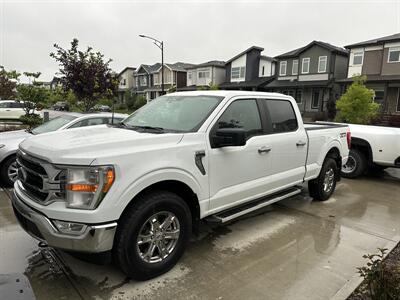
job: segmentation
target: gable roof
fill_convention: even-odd
[[[382,44],[386,42],[396,41],[400,41],[400,33],[396,33],[398,34],[395,34],[379,38],[369,40],[345,46],[345,48],[353,48],[359,46],[363,46],[377,44]]]
[[[230,63],[231,62],[241,56],[252,50],[259,50],[260,52],[264,50],[264,48],[256,46],[253,46],[249,48],[238,54],[232,58],[227,61],[226,64]]]
[[[194,69],[204,67],[209,67],[209,66],[225,68],[225,61],[224,61],[212,60],[214,61],[210,61],[195,65],[192,66],[186,69]]]
[[[119,76],[127,70],[131,70],[134,71],[137,69],[134,67],[125,67],[123,70],[118,73],[118,77]]]
[[[277,56],[275,58],[295,57],[299,55],[304,51],[312,47],[313,46],[317,45],[324,48],[336,53],[347,56],[348,55],[348,51],[346,49],[332,45],[328,43],[314,40],[305,46],[296,49]]]

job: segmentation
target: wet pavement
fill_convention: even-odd
[[[224,226],[202,225],[200,237],[193,238],[185,254],[176,267],[166,274],[146,282],[129,281],[122,273],[111,264],[101,264],[97,257],[97,263],[90,263],[63,252],[48,248],[39,248],[36,242],[21,229],[14,218],[8,197],[4,191],[0,191],[0,274],[23,273],[28,277],[37,299],[297,299],[344,299],[359,282],[356,268],[364,263],[363,254],[375,252],[378,247],[392,248],[400,239],[400,170],[389,169],[383,175],[352,180],[341,180],[334,196],[326,202],[312,202],[306,192]]]

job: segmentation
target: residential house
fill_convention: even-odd
[[[198,88],[207,89],[211,86],[219,85],[225,81],[225,61],[219,61],[215,60],[192,66],[187,69],[187,86],[179,89],[180,91],[187,90],[197,90]]]
[[[132,91],[135,85],[134,76],[134,75],[136,68],[132,67],[125,67],[118,75],[119,82],[118,91],[118,98],[120,103],[124,103],[125,101],[125,95],[127,91]]]
[[[375,101],[381,104],[381,109],[383,113],[391,115],[400,114],[400,33],[392,35],[370,40],[349,45],[344,47],[350,50],[350,58],[348,66],[348,70],[347,79],[339,81],[343,84],[343,90],[352,83],[351,77],[358,75],[366,75],[366,86],[375,91]]]
[[[271,57],[260,55],[264,48],[256,46],[253,46],[238,54],[226,62],[225,66],[226,76],[226,82],[220,85],[220,89],[233,90],[263,90],[262,86],[269,82],[274,78],[275,70],[275,59]]]
[[[157,63],[153,65],[141,65],[138,69],[135,75],[135,79],[137,86],[135,91],[136,93],[144,95],[148,102],[162,94],[162,69],[160,63]],[[168,63],[164,64],[164,93],[172,89],[178,89],[186,86],[187,80],[187,68],[194,66],[191,64],[180,62],[176,62],[178,63],[170,64]]]
[[[305,46],[280,55],[276,56],[277,62],[277,77],[264,87],[269,91],[278,92],[290,95],[295,98],[302,113],[305,118],[310,118],[322,112],[326,111],[326,105],[330,100],[335,101],[339,98],[340,92],[340,85],[334,81],[338,79],[346,78],[348,58],[348,53],[345,49],[320,41],[313,41]]]

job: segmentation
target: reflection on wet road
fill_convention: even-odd
[[[344,180],[340,182],[333,198],[326,202],[312,202],[306,192],[224,226],[202,225],[200,237],[194,237],[180,263],[169,273],[147,282],[130,281],[111,264],[89,263],[63,252],[47,248],[39,248],[34,240],[22,231],[16,222],[6,194],[0,191],[0,273],[25,273],[38,299],[243,299],[329,299],[342,292],[348,283],[356,277],[356,267],[364,263],[361,255],[375,251],[377,247],[393,247],[400,239],[400,170],[388,170],[384,175],[376,177],[365,177],[358,180]]]

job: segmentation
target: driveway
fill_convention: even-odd
[[[400,170],[390,169],[381,176],[361,178],[357,180],[341,180],[333,197],[327,202],[312,202],[306,192],[225,226],[202,225],[200,237],[193,239],[179,264],[169,273],[147,282],[130,281],[111,264],[102,265],[86,262],[50,248],[39,248],[36,242],[21,230],[14,218],[8,197],[3,190],[0,195],[0,274],[25,273],[29,279],[37,299],[297,299],[345,299],[360,281],[355,269],[364,263],[362,254],[375,252],[378,247],[392,248],[400,239]]]

